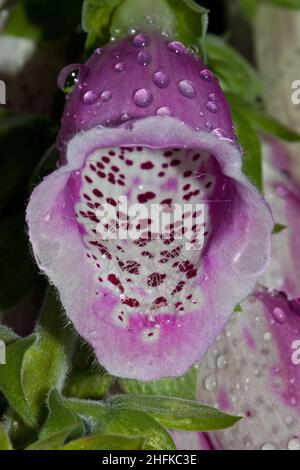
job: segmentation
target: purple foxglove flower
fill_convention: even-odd
[[[41,269],[58,289],[67,314],[77,330],[93,347],[99,361],[111,374],[143,380],[180,375],[202,357],[228,320],[236,304],[250,293],[269,260],[273,221],[265,201],[242,173],[242,155],[236,144],[229,109],[217,81],[199,59],[185,50],[182,44],[168,41],[159,34],[138,34],[121,40],[95,52],[85,65],[73,67],[78,70],[75,89],[68,97],[59,138],[62,159],[61,166],[34,190],[27,211],[30,238],[36,259]],[[152,219],[152,208],[158,206],[164,216],[176,213],[174,207],[184,208],[180,216],[156,229],[157,215]],[[70,86],[72,68],[62,71],[59,83]],[[186,219],[196,218],[196,222],[187,228]],[[130,207],[138,203],[139,211],[130,213]],[[120,230],[130,232],[128,238],[119,236]],[[137,236],[130,235],[135,229]]]
[[[209,439],[215,449],[245,450],[266,449],[300,449],[300,308],[300,302],[296,300],[288,301],[284,293],[259,288],[241,304],[242,312],[234,314],[227,326],[203,359],[199,368],[198,400],[219,407],[222,411],[245,416],[235,427],[218,432],[209,433]],[[177,444],[185,446],[187,442],[183,440]]]
[[[264,139],[264,167],[265,189],[265,196],[271,207],[275,222],[283,225],[286,228],[273,237],[273,245],[271,262],[262,280],[263,284],[269,287],[284,291],[291,298],[300,297],[300,247],[299,243],[300,223],[300,186],[294,179],[291,170],[288,147],[276,139]]]

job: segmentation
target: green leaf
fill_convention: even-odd
[[[133,394],[158,395],[177,397],[193,400],[196,398],[197,375],[198,365],[192,367],[188,373],[181,377],[175,378],[166,378],[149,382],[142,382],[126,379],[120,380],[120,385],[126,393]]]
[[[256,131],[252,125],[251,121],[247,119],[245,115],[241,113],[238,109],[233,106],[231,106],[232,115],[235,126],[239,144],[241,145],[243,152],[243,172],[256,187],[261,191],[263,187],[262,164],[262,153],[260,140]]]
[[[0,222],[0,256],[1,260],[0,273],[0,281],[1,285],[0,296],[0,309],[5,310],[19,302],[33,286],[41,284],[41,280],[35,263],[32,256],[29,251],[29,243],[25,231],[25,222],[22,216]]]
[[[277,234],[281,232],[287,228],[287,226],[285,225],[280,224],[276,223],[273,229],[272,234]]]
[[[0,451],[7,450],[12,450],[12,446],[6,431],[3,425],[0,422]]]
[[[64,445],[67,440],[79,438],[84,435],[84,427],[83,423],[77,414],[65,407],[60,394],[57,390],[53,390],[50,394],[48,404],[49,410],[49,414],[47,419],[43,426],[39,435],[39,439],[28,447],[27,450],[58,450]]]
[[[61,450],[127,450],[142,450],[144,443],[144,438],[134,437],[130,438],[119,435],[109,435],[101,434],[99,435],[94,435],[79,439],[71,442],[65,445]]]
[[[87,420],[93,433],[117,434],[128,437],[142,436],[145,440],[143,449],[152,450],[170,450],[175,449],[175,445],[171,437],[162,425],[143,411],[120,409],[113,409],[100,402],[95,402],[86,400],[66,399],[64,401],[65,406],[81,416],[83,419]]]
[[[25,397],[21,380],[21,370],[24,357],[25,354],[28,349],[33,343],[36,338],[32,335],[18,340],[8,345],[6,349],[6,365],[0,365],[0,389],[13,409],[14,409],[29,427],[34,428],[36,427],[36,422]]]
[[[7,345],[11,343],[12,343],[18,339],[20,337],[9,328],[3,325],[0,325],[0,341],[4,342]]]
[[[49,288],[36,330],[36,339],[34,343],[25,353],[22,371],[22,382],[25,395],[34,416],[40,422],[44,419],[46,411],[46,400],[50,390],[54,388],[61,390],[68,370],[76,338],[73,328],[68,323],[68,321],[62,312],[62,307],[53,288]]]
[[[183,42],[188,45],[197,45],[202,39],[206,32],[208,21],[208,11],[198,5],[192,0],[150,0],[105,0],[85,0],[83,8],[83,25],[85,30],[88,34],[87,45],[88,49],[104,44],[111,38],[117,39],[128,34],[129,30],[137,30],[153,28],[162,32],[169,33],[171,37]]]
[[[249,120],[254,128],[267,134],[269,134],[284,141],[291,143],[300,142],[300,134],[290,129],[283,124],[278,121],[253,105],[252,106],[248,103],[241,97],[231,93],[226,93],[226,97],[228,100],[232,108],[236,109],[239,113],[244,115],[245,118]]]
[[[84,31],[88,33],[86,48],[89,49],[97,45],[103,45],[109,42],[111,36],[110,33],[110,28],[112,19],[112,15],[115,8],[121,4],[122,0],[85,0],[83,4],[82,17],[82,23]]]
[[[39,435],[40,439],[45,439],[49,437],[53,434],[55,434],[65,429],[72,429],[72,434],[70,434],[73,438],[77,437],[81,437],[84,433],[84,427],[82,422],[78,415],[73,411],[65,407],[64,403],[61,397],[59,392],[57,390],[53,390],[50,394],[48,403],[49,409],[49,414],[47,419]]]
[[[100,399],[107,393],[114,379],[100,366],[91,347],[84,343],[79,338],[76,350],[76,355],[74,355],[72,367],[71,371],[69,372],[63,392],[64,396],[85,399]]]
[[[263,95],[263,86],[254,68],[233,48],[221,38],[213,35],[208,34],[205,39],[204,44],[206,48],[208,57],[208,66],[220,80],[220,84],[224,92],[231,93],[244,97],[250,102],[254,102],[259,97]]]
[[[124,408],[146,412],[158,421],[164,426],[168,428],[190,431],[208,431],[220,429],[224,429],[233,425],[242,418],[228,415],[208,406],[202,405],[194,401],[170,397],[154,396],[132,395],[119,395],[113,397],[109,400],[109,404],[115,408]]]
[[[69,33],[73,32],[80,23],[82,0],[19,0],[12,8],[9,15],[7,23],[4,28],[4,32],[11,35],[28,38],[35,41],[44,40],[54,40],[65,36]]]

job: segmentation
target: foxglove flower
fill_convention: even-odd
[[[58,289],[67,314],[77,330],[93,347],[99,361],[111,374],[143,380],[182,375],[192,364],[200,359],[227,322],[236,304],[252,290],[258,277],[264,270],[270,255],[270,241],[273,221],[265,201],[242,173],[242,154],[236,143],[229,109],[218,83],[209,70],[180,43],[170,42],[159,34],[140,34],[111,44],[102,50],[97,50],[83,66],[76,65],[63,71],[58,81],[69,93],[59,136],[62,165],[33,191],[27,213],[30,238],[37,263]],[[153,204],[162,207],[162,213],[172,213],[175,206],[189,204],[178,221],[162,226],[169,234],[156,233],[152,226],[157,222],[143,212],[130,216],[120,202],[120,195],[131,205],[138,203],[151,214]],[[139,236],[113,239],[112,232],[125,228],[137,229]],[[202,222],[191,225],[190,239],[185,232],[184,220],[193,216],[204,216]],[[116,208],[115,219],[106,217],[103,209],[108,207]],[[102,228],[110,233],[110,237],[103,236]],[[76,77],[74,90],[72,81]]]
[[[299,390],[300,378],[300,305],[299,300],[288,301],[286,295],[280,292],[259,288],[241,304],[243,311],[234,314],[224,331],[210,349],[201,363],[199,370],[198,397],[200,401],[218,406],[223,411],[243,415],[243,418],[234,428],[208,434],[214,449],[250,450],[261,449],[300,449],[300,394]]]

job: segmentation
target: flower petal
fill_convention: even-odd
[[[235,427],[208,434],[215,449],[235,449],[294,449],[300,447],[300,428],[299,424],[300,406],[300,319],[298,302],[289,302],[283,294],[261,288],[257,290],[242,303],[242,312],[235,314],[224,331],[211,348],[201,363],[199,374],[198,399],[210,405],[217,406],[222,410],[236,415],[241,413],[244,417]]]
[[[98,127],[76,135],[68,145],[67,163],[45,179],[33,192],[27,212],[30,239],[39,266],[49,277],[59,291],[67,313],[78,331],[93,347],[99,360],[111,374],[143,380],[150,380],[166,376],[183,375],[195,361],[201,358],[227,321],[235,305],[251,291],[259,275],[263,272],[270,255],[270,235],[273,223],[269,210],[259,193],[246,179],[241,172],[241,155],[234,145],[209,133],[197,132],[176,119],[169,117],[153,117],[139,120],[128,126],[113,128]],[[183,149],[187,159],[196,151],[206,152],[215,166],[216,181],[211,200],[207,200],[212,228],[209,240],[201,254],[197,253],[197,267],[193,283],[197,304],[189,303],[181,313],[175,312],[170,291],[167,309],[155,311],[153,319],[149,310],[137,306],[133,315],[128,315],[129,323],[122,326],[117,320],[122,300],[117,286],[99,283],[99,268],[105,278],[109,273],[116,276],[118,271],[117,262],[98,268],[102,260],[87,257],[87,252],[82,225],[75,220],[75,206],[80,199],[83,172],[88,158],[100,149],[131,147],[135,145],[152,149],[154,158],[162,152],[154,149]],[[152,187],[159,192],[159,183],[152,179]],[[147,263],[143,261],[142,269],[148,269]],[[146,291],[146,298],[149,294],[146,285],[141,285]],[[133,252],[131,243],[127,253]],[[168,271],[172,274],[173,267],[169,266]],[[116,259],[114,250],[111,259]],[[150,328],[153,335],[148,335]]]
[[[300,247],[299,243],[300,223],[300,186],[294,181],[289,169],[289,154],[286,146],[279,141],[264,138],[264,154],[265,196],[271,207],[275,222],[284,225],[286,228],[281,232],[274,235],[273,239],[272,260],[262,280],[263,285],[285,291],[290,298],[300,297]]]

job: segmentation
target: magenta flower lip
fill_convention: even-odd
[[[136,37],[129,37],[94,54],[83,67],[78,77],[78,82],[66,105],[59,140],[63,164],[34,190],[27,211],[30,238],[38,265],[58,289],[67,314],[77,330],[92,346],[100,363],[112,374],[142,380],[181,375],[202,357],[228,320],[235,306],[251,291],[270,259],[270,242],[273,223],[269,208],[259,193],[242,174],[242,155],[235,142],[229,108],[216,80],[201,62],[182,48],[170,47],[164,36],[140,34]],[[170,224],[170,237],[166,240],[160,233],[155,239],[147,224],[146,235],[136,239],[100,238],[98,229],[103,221],[103,204],[118,209],[114,227],[137,225],[142,234],[146,217],[127,218],[118,204],[120,197],[125,197],[129,204],[139,203],[148,211],[156,204],[168,210],[176,205],[202,205],[204,222],[193,226],[191,242],[198,249],[187,249],[182,237],[175,236],[183,225]],[[142,50],[152,56],[150,61],[144,66],[137,59]],[[198,247],[195,234],[201,234],[203,242]]]

